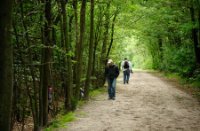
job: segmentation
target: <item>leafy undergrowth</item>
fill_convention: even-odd
[[[44,130],[45,131],[52,131],[54,129],[62,127],[67,127],[66,123],[70,122],[74,120],[75,120],[75,114],[72,112],[67,113],[69,114],[64,115],[60,115],[54,120],[50,123],[49,127]]]
[[[75,113],[76,112],[70,112],[66,114],[60,114],[50,123],[48,127],[43,130],[46,131],[52,131],[56,129],[57,128],[67,128],[67,123],[71,122],[76,120]],[[90,99],[94,99],[97,96],[101,94],[106,92],[106,88],[100,88],[98,89],[92,90],[90,93]],[[78,106],[78,108],[82,106],[88,102],[86,101],[81,100],[79,101],[78,102],[77,108]]]
[[[106,88],[101,88],[94,90],[90,92],[90,99],[91,99],[101,94],[106,92]]]

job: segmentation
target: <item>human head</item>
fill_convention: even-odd
[[[113,65],[113,60],[111,59],[109,59],[107,63],[109,65]]]
[[[127,59],[128,58],[124,58],[125,62]]]

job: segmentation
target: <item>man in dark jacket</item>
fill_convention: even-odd
[[[108,91],[109,99],[115,100],[115,96],[116,84],[116,79],[119,75],[119,68],[115,65],[111,59],[109,59],[107,63],[107,65],[105,69],[105,74],[108,84]]]

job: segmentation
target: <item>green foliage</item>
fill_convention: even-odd
[[[199,29],[199,21],[191,22],[190,8],[194,2],[189,0],[184,1],[178,0],[100,0],[95,2],[94,17],[94,44],[96,44],[94,68],[92,67],[94,77],[90,77],[93,84],[98,87],[101,80],[103,81],[103,72],[104,66],[102,66],[102,52],[106,52],[111,40],[111,27],[114,14],[118,13],[115,24],[113,44],[109,58],[112,58],[117,66],[126,56],[134,64],[134,68],[151,69],[161,70],[175,73],[183,77],[190,78],[191,82],[198,86],[200,81],[199,68],[196,63],[195,59],[193,42],[191,37],[193,28]],[[81,86],[84,85],[86,76],[89,52],[88,48],[89,44],[90,30],[90,5],[87,1],[85,32],[83,51],[82,59],[82,63],[76,60],[75,51],[80,52],[76,48],[76,24],[79,32],[80,26],[80,14],[81,1],[78,1],[77,10],[77,24],[75,22],[74,9],[71,0],[67,3],[66,12],[67,10],[67,28],[68,34],[66,43],[69,43],[70,51],[66,51],[66,45],[64,45],[62,18],[59,1],[52,1],[52,20],[51,39],[53,46],[44,46],[45,39],[44,38],[45,19],[44,12],[45,4],[38,1],[15,1],[13,16],[13,21],[12,40],[14,47],[14,67],[16,86],[15,97],[19,98],[15,106],[20,112],[20,116],[22,113],[23,107],[25,107],[25,116],[30,116],[32,110],[26,107],[30,104],[27,98],[27,86],[30,91],[30,100],[35,95],[33,102],[38,102],[40,79],[40,65],[42,65],[42,49],[47,48],[52,48],[52,62],[50,75],[52,80],[51,84],[55,86],[55,96],[60,100],[64,94],[63,88],[66,81],[66,77],[74,77],[72,81],[75,82],[76,75],[81,75]],[[102,50],[102,43],[104,43],[105,27],[108,20],[110,22],[108,29],[106,49]],[[82,105],[84,101],[79,101],[75,98],[71,98],[72,110],[76,109],[77,105]],[[91,97],[96,96],[106,90],[94,90],[90,87],[90,93]],[[71,58],[72,60],[72,70],[73,74],[68,75],[67,69],[71,69],[67,62]],[[194,3],[195,13],[196,20],[198,16],[199,3]],[[83,69],[76,74],[76,64],[83,64]],[[52,125],[54,127],[59,126],[59,121],[54,121]],[[105,8],[110,1],[110,6],[109,10]],[[23,4],[23,10],[22,12],[20,4]],[[109,11],[109,16],[105,16]],[[79,41],[80,34],[78,34]],[[93,87],[94,85],[87,85]]]
[[[48,128],[45,129],[45,131],[52,131],[56,128],[58,128],[67,127],[67,123],[68,123],[75,120],[75,116],[74,113],[70,112],[65,115],[62,115],[58,117],[56,118],[58,119],[53,120]]]
[[[193,75],[193,71],[195,70],[195,62],[194,51],[191,44],[187,45],[181,45],[180,47],[172,46],[169,45],[164,47],[163,50],[163,59],[161,67],[162,71],[163,70],[174,72],[176,72],[178,73],[182,76],[189,77],[192,75]]]
[[[90,92],[90,97],[92,98],[106,92],[105,88],[98,88],[100,89],[95,89]]]

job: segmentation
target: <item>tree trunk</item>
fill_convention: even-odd
[[[102,47],[101,58],[101,62],[103,70],[104,70],[104,69],[106,62],[106,58],[107,60],[106,55],[106,54],[108,42],[109,31],[110,17],[110,3],[108,0],[106,9],[105,14],[105,18],[104,31],[105,29],[104,34],[103,43]]]
[[[94,43],[93,58],[92,71],[92,75],[96,75],[96,71],[98,68],[97,69],[97,64],[98,60],[96,60],[97,54],[96,56],[97,47],[99,43],[101,36],[101,31],[102,33],[101,29],[102,25],[103,21],[102,23],[103,19],[103,11],[102,7],[97,8],[99,9],[99,13],[97,22],[96,27],[96,29],[94,39]]]
[[[72,43],[72,35],[73,23],[74,15],[71,15],[69,19],[69,43]],[[70,50],[74,49],[72,48],[72,44],[70,44]]]
[[[3,131],[10,131],[11,127],[11,119],[12,105],[13,85],[13,47],[11,43],[10,36],[11,17],[12,7],[12,0],[1,0],[0,3],[0,10],[1,8],[0,17],[0,64],[0,82],[1,86],[0,93],[0,113],[1,111],[0,118],[0,129]]]
[[[77,61],[76,65],[76,69],[75,74],[76,72],[76,77],[75,75],[76,81],[75,79],[76,87],[75,92],[76,98],[78,101],[80,94],[80,84],[82,83],[80,83],[82,71],[82,63],[83,47],[84,40],[85,28],[85,20],[86,4],[87,1],[86,0],[82,0],[82,3],[80,13],[80,37],[78,45],[76,45],[76,61]]]
[[[194,45],[194,49],[196,58],[196,61],[199,65],[200,63],[200,50],[198,38],[198,29],[195,27],[193,27],[192,32],[192,36]],[[196,20],[195,19],[195,11],[193,7],[193,5],[190,9],[191,16],[191,20],[194,24]]]
[[[75,21],[74,19],[75,34],[75,41],[76,47],[75,47],[77,50],[79,43],[78,44],[79,40],[79,37],[78,39],[79,35],[78,22],[77,4],[77,0],[73,0],[73,3],[72,3],[74,11],[74,15],[75,19],[74,17]],[[73,84],[75,84],[76,79],[76,75],[73,75]],[[73,69],[74,74],[76,74],[76,64],[75,66],[74,64]],[[76,90],[77,89],[73,90],[73,94],[76,98]],[[76,106],[77,102],[76,100],[76,103],[73,104]],[[76,55],[75,57],[75,61],[77,59]],[[77,54],[77,52],[74,53]]]
[[[48,121],[48,87],[51,86],[50,77],[50,65],[52,56],[52,52],[51,45],[52,47],[51,40],[51,0],[46,0],[45,3],[45,19],[44,36],[44,43],[45,47],[42,51],[42,59],[41,74],[40,79],[41,85],[40,89],[41,89],[42,100],[40,100],[42,103],[40,109],[41,112],[42,110],[42,120],[40,124],[43,126],[47,125]]]
[[[105,29],[104,34],[103,43],[101,53],[101,59],[100,72],[100,76],[98,77],[101,77],[97,79],[101,80],[99,82],[100,86],[103,86],[105,82],[104,72],[107,60],[107,57],[106,57],[108,41],[109,32],[110,16],[110,1],[108,1],[107,4],[105,14],[105,18],[104,31]]]
[[[65,90],[65,111],[67,112],[71,111],[72,107],[72,81],[73,83],[72,74],[72,67],[71,56],[67,55],[67,69],[66,73],[67,71],[65,78],[66,80],[65,87],[66,85]],[[66,2],[67,1],[63,0],[61,2],[62,16],[63,28],[62,32],[63,30],[64,43],[64,47],[66,47],[66,52],[69,53],[70,51],[70,44],[68,39],[69,37],[67,28],[67,24],[66,9]]]
[[[91,4],[90,15],[90,38],[89,49],[89,53],[88,64],[87,73],[85,85],[84,91],[85,91],[84,97],[87,101],[89,98],[89,93],[90,81],[92,70],[91,70],[93,58],[93,49],[94,49],[93,45],[95,44],[93,44],[94,34],[93,36],[94,32],[94,0],[91,0]]]
[[[110,43],[107,54],[107,58],[108,58],[112,47],[113,41],[114,32],[115,22],[118,12],[118,11],[117,9],[114,15],[113,21],[112,21],[111,34],[111,39]]]
[[[198,41],[199,39],[199,43],[198,47],[200,48],[200,0],[198,2],[198,16],[199,26],[198,27],[199,37]]]
[[[78,45],[78,41],[79,41],[78,37],[79,35],[78,24],[78,20],[77,7],[77,0],[73,0],[74,16],[75,18],[75,35],[76,33],[75,38],[76,45]]]
[[[22,25],[24,29],[25,38],[26,42],[27,45],[29,49],[28,50],[28,58],[27,58],[29,63],[27,64],[29,65],[28,68],[30,69],[30,73],[32,78],[33,88],[34,89],[33,93],[33,97],[32,97],[30,89],[27,87],[28,88],[27,93],[29,94],[28,97],[29,95],[31,109],[34,123],[34,130],[37,131],[39,127],[38,118],[38,110],[37,101],[38,103],[37,93],[38,91],[37,90],[38,88],[36,86],[36,82],[33,64],[32,59],[32,52],[31,48],[29,48],[31,46],[30,43],[29,35],[27,26],[24,20],[24,14],[23,1],[20,0],[20,5],[21,15],[22,21]]]
[[[159,52],[159,60],[160,62],[158,63],[162,63],[163,57],[163,41],[161,37],[162,36],[158,36],[158,40]],[[159,66],[160,66],[160,65],[159,64]]]

